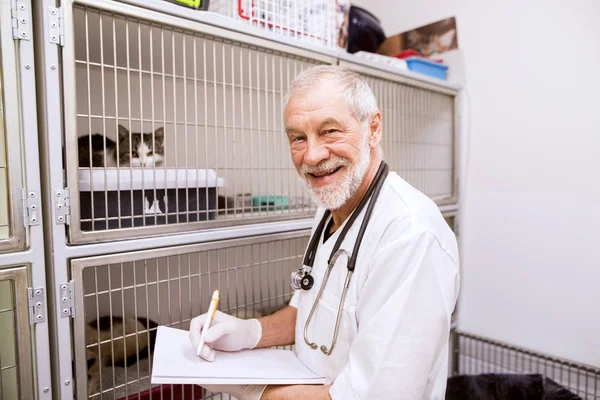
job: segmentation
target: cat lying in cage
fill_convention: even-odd
[[[92,163],[91,167],[117,167],[117,156],[119,167],[146,167],[161,166],[164,158],[164,130],[162,127],[155,130],[154,135],[154,149],[152,145],[153,141],[153,133],[148,133],[130,132],[120,124],[118,130],[118,155],[117,152],[117,143],[111,139],[100,134],[87,135],[79,137],[78,142],[79,167],[90,167],[90,158]],[[91,158],[90,155],[90,139],[91,141]]]
[[[134,365],[139,361],[148,358],[154,349],[158,323],[145,318],[127,318],[105,316],[87,323],[86,330],[86,342],[87,350],[88,395],[97,394],[100,388],[100,368],[119,367],[126,367]],[[102,344],[99,352],[98,342]],[[111,332],[113,340],[111,342]]]
[[[112,375],[108,370],[114,366],[124,368],[133,366],[140,361],[147,359],[153,352],[156,339],[156,329],[159,324],[154,321],[141,317],[137,319],[130,317],[104,316],[87,323],[86,328],[87,363],[88,397],[100,392],[101,370],[104,377],[103,391],[112,388],[113,382],[110,387],[106,386],[106,376]],[[272,307],[264,306],[237,309],[224,312],[237,317],[245,319],[257,318],[274,313],[286,305],[279,304]],[[100,357],[98,350],[98,342],[101,342]],[[112,326],[112,340],[111,342],[111,324]],[[125,332],[125,340],[123,340],[123,332]]]

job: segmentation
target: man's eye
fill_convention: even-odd
[[[302,141],[305,139],[301,137],[292,137],[292,140],[290,141],[295,142]]]
[[[329,129],[324,131],[326,132],[324,133],[332,133],[339,132],[339,130],[337,129]]]

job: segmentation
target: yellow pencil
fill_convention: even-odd
[[[204,325],[202,329],[199,345],[197,349],[197,356],[200,356],[202,349],[204,345],[204,337],[205,333],[209,328],[212,321],[218,305],[219,299],[219,290],[214,290],[209,308],[207,317],[205,320]]]

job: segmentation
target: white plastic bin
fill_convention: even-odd
[[[217,214],[217,188],[225,186],[225,178],[218,178],[214,170],[198,169],[155,169],[128,168],[108,169],[79,169],[79,175],[81,231],[114,229],[154,225],[183,223],[210,220],[215,219]]]

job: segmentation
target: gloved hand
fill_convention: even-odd
[[[234,317],[216,310],[211,326],[204,335],[204,340],[205,344],[202,349],[200,356],[208,361],[213,361],[215,356],[213,349],[227,351],[237,351],[245,349],[252,349],[257,345],[262,336],[262,327],[260,323],[257,319],[250,319],[246,320]],[[205,313],[193,319],[190,324],[189,337],[195,351],[200,343],[201,331],[208,313]]]
[[[266,388],[266,385],[202,385],[206,390],[215,393],[225,393],[239,400],[260,400],[262,394]]]

